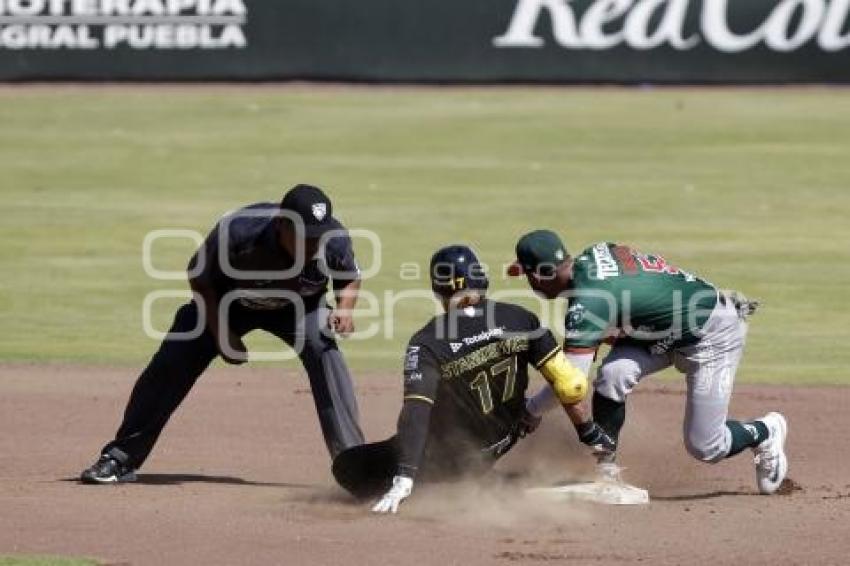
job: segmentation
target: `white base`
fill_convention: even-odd
[[[642,505],[649,504],[650,500],[648,491],[624,483],[601,481],[587,482],[566,484],[554,487],[534,488],[526,490],[527,494],[537,497],[543,497],[552,501],[563,501],[578,500],[613,505]]]

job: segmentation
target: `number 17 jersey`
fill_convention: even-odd
[[[560,347],[549,330],[542,327],[534,314],[520,306],[484,300],[473,307],[454,310],[434,318],[413,336],[407,348],[404,369],[404,398],[433,404],[426,451],[426,460],[433,454],[453,455],[471,449],[488,450],[513,435],[518,420],[522,416],[528,382],[528,366],[540,367],[559,351]]]

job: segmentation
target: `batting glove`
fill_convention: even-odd
[[[393,484],[391,488],[372,508],[373,512],[382,514],[391,513],[396,514],[400,503],[412,493],[413,481],[410,477],[396,475],[393,479]]]
[[[534,415],[528,408],[527,402],[516,425],[516,434],[521,438],[531,434],[538,428],[542,420],[541,416]]]

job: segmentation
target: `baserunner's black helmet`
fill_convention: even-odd
[[[488,288],[489,282],[484,269],[475,253],[470,247],[463,245],[451,245],[439,249],[432,257],[430,265],[430,276],[433,291],[441,296],[449,297],[460,291],[471,290],[479,290],[484,294]]]

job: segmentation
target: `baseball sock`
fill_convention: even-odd
[[[727,420],[726,425],[731,433],[732,441],[730,451],[726,458],[734,456],[747,448],[754,448],[769,437],[769,431],[766,425],[762,422],[758,420],[746,423],[732,420]]]
[[[612,400],[599,394],[600,393],[594,392],[592,403],[594,421],[608,434],[615,443],[618,442],[619,433],[625,421],[626,411],[626,404]]]

